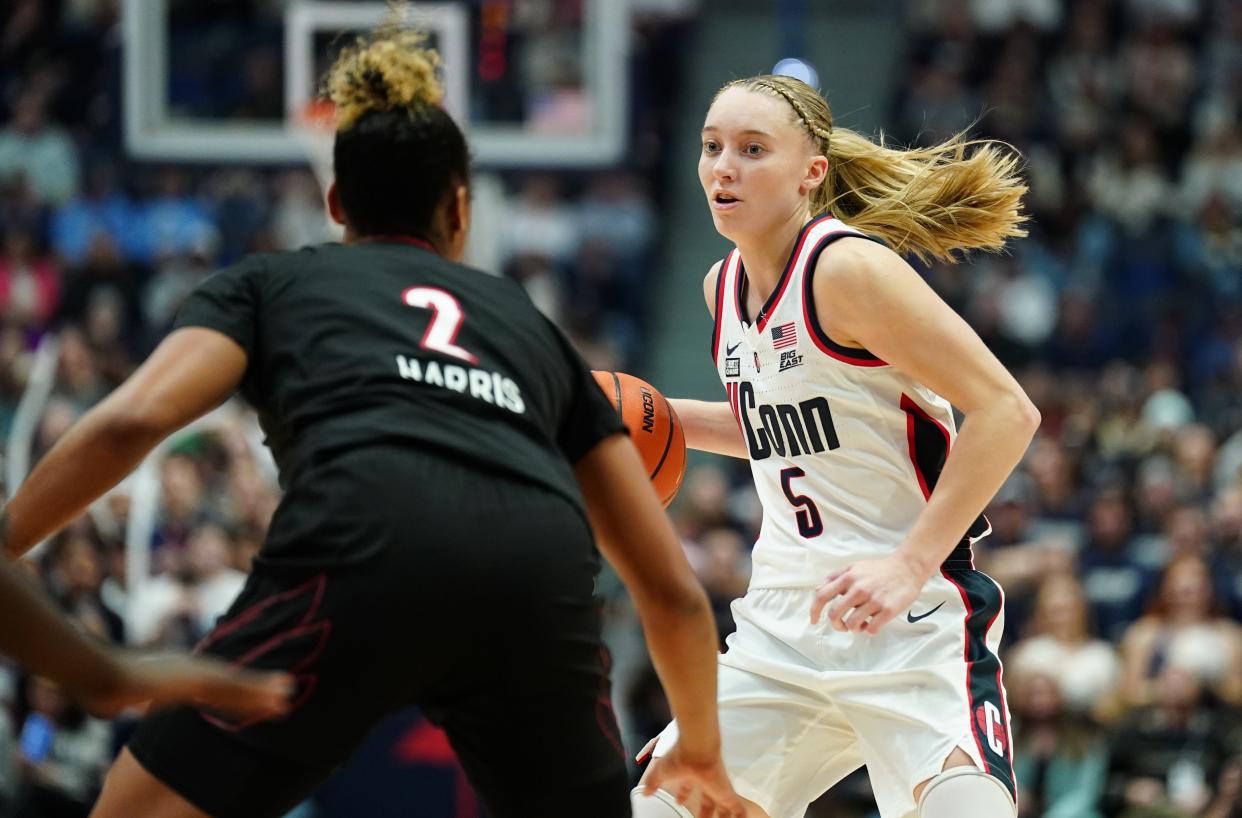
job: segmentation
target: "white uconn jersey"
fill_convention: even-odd
[[[717,280],[713,358],[747,445],[756,487],[765,513],[753,556],[752,588],[803,587],[819,584],[827,572],[862,558],[885,556],[895,550],[926,504],[957,431],[949,402],[866,351],[834,344],[820,329],[812,293],[813,270],[822,250],[835,239],[863,234],[828,216],[804,225],[778,284],[754,324],[744,317],[745,272],[736,249],[723,260]],[[986,534],[986,521],[981,517],[970,531],[972,538]]]

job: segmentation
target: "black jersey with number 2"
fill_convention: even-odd
[[[225,333],[245,350],[249,363],[240,391],[256,409],[286,486],[302,469],[357,445],[392,444],[447,457],[490,473],[539,483],[582,505],[570,465],[602,439],[624,427],[563,335],[536,310],[519,284],[444,259],[419,242],[396,238],[345,245],[327,244],[290,252],[254,256],[208,277],[190,296],[178,316],[177,327],[206,327]]]

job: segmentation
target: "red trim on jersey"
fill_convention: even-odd
[[[738,272],[735,274],[733,284],[733,308],[738,314],[738,323],[741,324],[745,323],[746,318],[743,318],[746,313],[745,305],[741,301],[741,292],[746,284],[746,273],[745,269],[741,264],[741,253],[738,251]]]
[[[1016,782],[1016,772],[1013,768],[1012,726],[1010,722],[1010,712],[1008,706],[1006,689],[1002,682],[1003,663],[997,654],[998,666],[996,676],[996,682],[1002,705],[1006,731],[1006,756],[1011,776]],[[989,581],[996,587],[1000,597],[1000,606],[997,614],[1005,610],[1005,595],[1002,585],[989,577]],[[985,648],[988,634],[996,619],[995,615],[984,632]],[[971,569],[974,570],[973,557],[972,553]],[[1018,797],[1015,793],[1015,804]]]
[[[830,215],[824,215],[808,222],[801,227],[793,249],[783,268],[774,291],[767,298],[760,311],[760,319],[757,323],[757,330],[762,332],[788,286],[794,264],[799,256],[812,229],[818,224],[834,218]],[[747,313],[743,301],[743,291],[746,283],[744,263],[739,256],[737,278],[734,288],[734,299],[740,321],[746,320]]]
[[[721,263],[718,273],[718,279],[716,283],[716,290],[714,316],[714,322],[711,347],[713,362],[718,362],[718,352],[723,320],[722,311],[724,307],[724,298],[725,286],[727,282],[728,270],[732,257],[737,251],[732,249],[725,257]]]
[[[436,247],[426,240],[414,236],[395,234],[384,234],[386,235],[367,236],[358,238],[352,243],[356,244],[367,243],[397,243],[415,246],[433,253],[440,255]]]
[[[1006,760],[1011,780],[1016,780],[1016,774],[1012,765],[1013,747],[1012,727],[1009,721],[1009,713],[1005,689],[1001,679],[1003,668],[999,655],[995,654],[987,644],[988,635],[1004,608],[1004,593],[999,584],[987,577],[1000,595],[1000,603],[996,611],[984,627],[982,634],[982,646],[985,651],[995,656],[998,665],[995,677],[996,685],[1003,710],[1001,715],[1005,732],[1005,751],[1002,755]],[[968,675],[968,693],[972,715],[975,708],[974,700],[969,695],[969,672]],[[1016,804],[1017,794],[1013,793]]]
[[[782,274],[775,294],[768,299],[763,308],[763,315],[757,325],[757,330],[761,333],[776,310],[792,276],[793,268],[815,226],[825,221],[831,220],[835,217],[828,215],[824,215],[809,222],[805,225],[793,251],[787,262]]]
[[[739,387],[737,382],[726,383],[726,392],[728,401],[740,431],[741,425],[739,401],[740,400]]]
[[[967,715],[980,757],[986,771],[987,759],[974,717],[974,701],[971,690],[970,677],[972,666],[970,655],[970,645],[971,637],[969,627],[969,622],[973,612],[973,607],[964,587],[955,580],[942,568],[941,573],[958,591],[966,608],[966,613],[963,624],[964,638],[964,660],[967,671],[966,676],[966,687],[968,707]],[[985,647],[987,630],[990,630],[991,622],[989,622],[988,628],[984,633]]]
[[[899,407],[907,414],[907,430],[908,452],[917,478],[925,500],[930,498],[931,489],[919,464],[916,451],[915,422],[915,415],[934,424],[944,437],[945,445],[945,457],[947,461],[951,445],[950,436],[947,429],[907,395],[902,393]]]

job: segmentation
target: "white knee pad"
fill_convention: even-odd
[[[956,766],[933,777],[923,789],[918,807],[918,818],[1016,818],[1017,812],[1014,800],[1002,782],[996,778],[972,766]]]
[[[645,796],[641,788],[636,788],[631,792],[632,818],[694,818],[693,814],[677,803],[673,796],[662,790],[657,790],[650,796]]]

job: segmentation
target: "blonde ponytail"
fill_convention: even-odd
[[[420,106],[440,106],[445,95],[437,74],[440,64],[439,52],[425,46],[427,34],[422,31],[389,24],[357,38],[354,44],[342,50],[329,72],[324,84],[326,94],[336,106],[338,131],[347,130],[364,115],[373,111],[415,110]]]
[[[835,128],[828,151],[829,177],[812,195],[815,213],[831,213],[861,231],[882,238],[897,252],[910,252],[924,259],[952,260],[954,250],[978,249],[1000,251],[1008,239],[1026,235],[1020,201],[1028,188],[1020,177],[1018,156],[994,142],[967,139],[964,133],[933,147],[904,150],[886,147],[850,130]]]
[[[1003,143],[986,140],[970,140],[963,132],[936,146],[906,150],[887,147],[882,138],[879,144],[849,129],[833,127],[831,112],[824,98],[807,84],[791,77],[766,75],[729,83],[720,92],[736,86],[773,95],[788,102],[796,121],[829,160],[828,178],[812,194],[813,215],[829,213],[862,231],[885,240],[896,252],[911,253],[923,259],[953,260],[953,251],[973,249],[1002,250],[1007,239],[1026,236],[1021,200],[1028,188],[1020,176],[1018,154]]]

